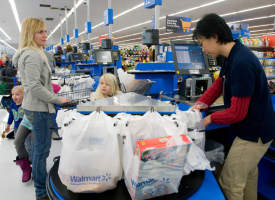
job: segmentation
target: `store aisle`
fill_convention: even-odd
[[[15,149],[13,144],[14,140],[4,139],[0,138],[0,176],[1,180],[0,185],[0,199],[5,200],[34,200],[35,196],[33,182],[32,180],[26,183],[21,183],[22,170],[12,161],[15,159],[16,155]],[[61,141],[52,141],[52,145],[50,155],[47,161],[47,170],[49,170],[53,164],[52,159],[56,156],[60,154],[61,146]]]

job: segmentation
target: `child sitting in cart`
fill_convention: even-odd
[[[101,76],[98,87],[97,87],[96,91],[91,94],[91,100],[93,101],[98,100],[104,98],[115,96],[121,94],[121,90],[120,92],[118,81],[116,76],[110,73],[105,73],[105,74]]]

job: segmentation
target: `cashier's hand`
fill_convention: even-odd
[[[72,101],[63,97],[61,97],[61,104],[62,104]]]
[[[200,110],[198,111],[206,110],[208,107],[205,103],[201,102],[197,102],[188,110]]]
[[[206,116],[203,120],[203,123],[205,128],[212,122],[211,119],[211,115]]]

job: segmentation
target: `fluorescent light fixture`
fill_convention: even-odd
[[[192,37],[183,37],[174,39],[174,37],[172,38],[164,38],[159,40],[163,42],[164,41],[177,40],[190,40],[188,39],[192,40]]]
[[[120,41],[116,41],[116,43],[125,42],[135,40],[141,40],[143,38],[134,38],[132,39]]]
[[[143,6],[144,6],[144,2],[142,3],[141,3],[133,7],[132,8],[125,11],[115,16],[114,15],[114,19],[116,19],[130,12]]]
[[[248,21],[252,21],[262,19],[270,18],[275,17],[275,15],[270,15],[268,16],[264,16],[255,18],[251,18],[242,20],[227,22],[227,23],[232,24],[232,23],[236,23]]]
[[[220,15],[222,17],[228,16],[231,15],[235,15],[236,14],[248,12],[260,9],[267,8],[274,6],[275,6],[275,4],[270,4],[266,5],[258,7],[246,9],[239,11],[229,13]]]
[[[118,37],[113,40],[115,40],[123,38],[132,36],[136,35],[140,35],[142,33],[135,33],[133,34],[126,35],[124,36]]]
[[[129,13],[143,6],[144,5],[144,1],[143,3],[141,3],[129,9],[124,11],[113,17],[115,19],[116,19]],[[104,25],[104,22],[102,22],[98,24],[93,27],[93,29],[98,28],[100,26]],[[84,31],[79,34],[80,35],[81,35],[85,33],[85,31]]]
[[[249,29],[254,28],[262,27],[267,26],[273,26],[275,24],[264,24],[264,25],[250,26],[249,25]]]
[[[260,30],[250,31],[250,33],[258,32],[267,31],[273,31],[275,29],[264,29]]]
[[[56,32],[61,25],[65,22],[66,18],[69,18],[72,14],[85,0],[79,0],[67,14],[61,21],[54,29],[50,34],[49,33],[48,39]]]
[[[0,27],[0,31],[6,36],[8,40],[11,40],[10,36]]]
[[[272,32],[259,33],[252,34],[249,36],[261,36],[269,34],[270,35],[275,33],[275,32],[271,31]]]
[[[201,8],[213,5],[219,3],[226,1],[227,0],[216,0],[218,1],[209,2],[211,3],[202,4],[202,5],[191,8],[184,10],[174,13],[168,15],[168,16],[172,16],[188,12],[199,9],[200,8]],[[150,20],[143,22],[135,25],[124,28],[121,29],[113,32],[114,33],[116,33],[126,30],[137,27],[143,25],[153,22]],[[167,18],[165,17],[167,16],[164,16],[160,17],[160,20]],[[164,29],[166,27],[163,27],[160,29]]]
[[[203,4],[202,5],[191,8],[184,10],[171,14],[167,15],[169,16],[173,16],[188,12],[192,11],[205,7],[213,5],[219,3],[226,1],[227,0],[216,0],[218,1],[213,1],[209,3]],[[164,16],[160,18],[164,18],[167,16]]]
[[[160,38],[160,40],[174,38],[179,38],[179,37],[183,38],[190,37],[190,34],[186,35],[183,35],[170,37],[164,38]],[[134,38],[132,39],[120,41],[118,41],[115,43],[125,42],[133,40],[140,40],[143,38]],[[160,36],[163,35],[171,34],[174,32],[168,32],[170,33],[166,33],[160,34]],[[125,37],[128,36],[126,37],[133,35],[138,35],[136,34],[132,34],[130,35],[122,36]],[[139,32],[138,34],[140,34]],[[118,39],[117,37],[116,39]]]
[[[234,12],[224,14],[220,14],[221,17],[223,17],[237,14],[242,13],[248,12],[260,9],[267,8],[274,6],[275,6],[275,4],[269,4],[267,5],[266,5],[258,7],[246,9]],[[200,19],[195,19],[197,20],[193,20],[192,23],[198,22]]]
[[[137,27],[143,25],[148,24],[152,22],[152,20],[149,20],[138,24],[126,27],[119,30],[112,32],[115,33],[122,32],[122,31]]]
[[[13,50],[16,51],[16,49],[6,42],[4,40],[0,40],[1,44],[2,43]]]
[[[173,16],[179,14],[192,11],[197,9],[209,6],[226,1],[227,0],[218,0],[216,1],[215,1],[208,3],[195,7],[181,11],[174,13],[173,13],[168,16]],[[143,6],[144,5],[144,1],[143,3],[141,3],[115,16],[114,15],[114,19],[118,19],[117,18],[122,16],[130,12]],[[126,30],[140,26],[151,23],[151,20],[149,20],[144,22],[128,27],[112,32],[112,34],[124,31],[125,30]],[[105,22],[101,22],[93,27],[94,30],[96,28],[103,25],[104,23]],[[160,21],[161,20],[166,18],[166,16],[164,16],[160,17]],[[85,31],[82,31],[79,35],[79,36],[85,33]],[[163,27],[159,29],[165,29],[165,27]],[[52,34],[52,33],[48,36],[50,37]],[[54,32],[58,29],[56,27],[56,30]]]
[[[12,9],[13,14],[15,18],[19,31],[20,33],[21,31],[21,26],[18,13],[17,10],[16,5],[14,1],[15,0],[9,0],[10,5]]]

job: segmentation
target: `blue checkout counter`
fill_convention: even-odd
[[[189,196],[188,200],[201,200],[205,199],[210,200],[225,200],[225,198],[214,176],[212,172],[207,170],[206,169],[204,180],[201,186],[196,193],[194,193],[190,198]]]
[[[179,187],[179,193],[167,195],[161,197],[153,198],[156,200],[165,200],[169,199],[180,200],[200,200],[204,199],[211,200],[226,200],[216,181],[211,171],[205,170],[207,171],[196,171],[187,176],[184,176]],[[46,183],[46,187],[48,195],[51,200],[96,200],[101,199],[124,200],[132,200],[123,181],[119,181],[117,184],[117,188],[101,193],[73,193],[66,188],[61,182],[58,176],[59,159],[56,158],[54,164],[49,173]]]
[[[133,74],[135,75],[135,79],[149,79],[154,82],[150,89],[146,94],[154,95],[155,94],[159,94],[162,90],[163,94],[171,96],[177,92],[177,78],[175,74],[175,70],[174,63],[172,62],[170,63],[138,63],[136,70],[134,70],[128,71],[129,74]]]

